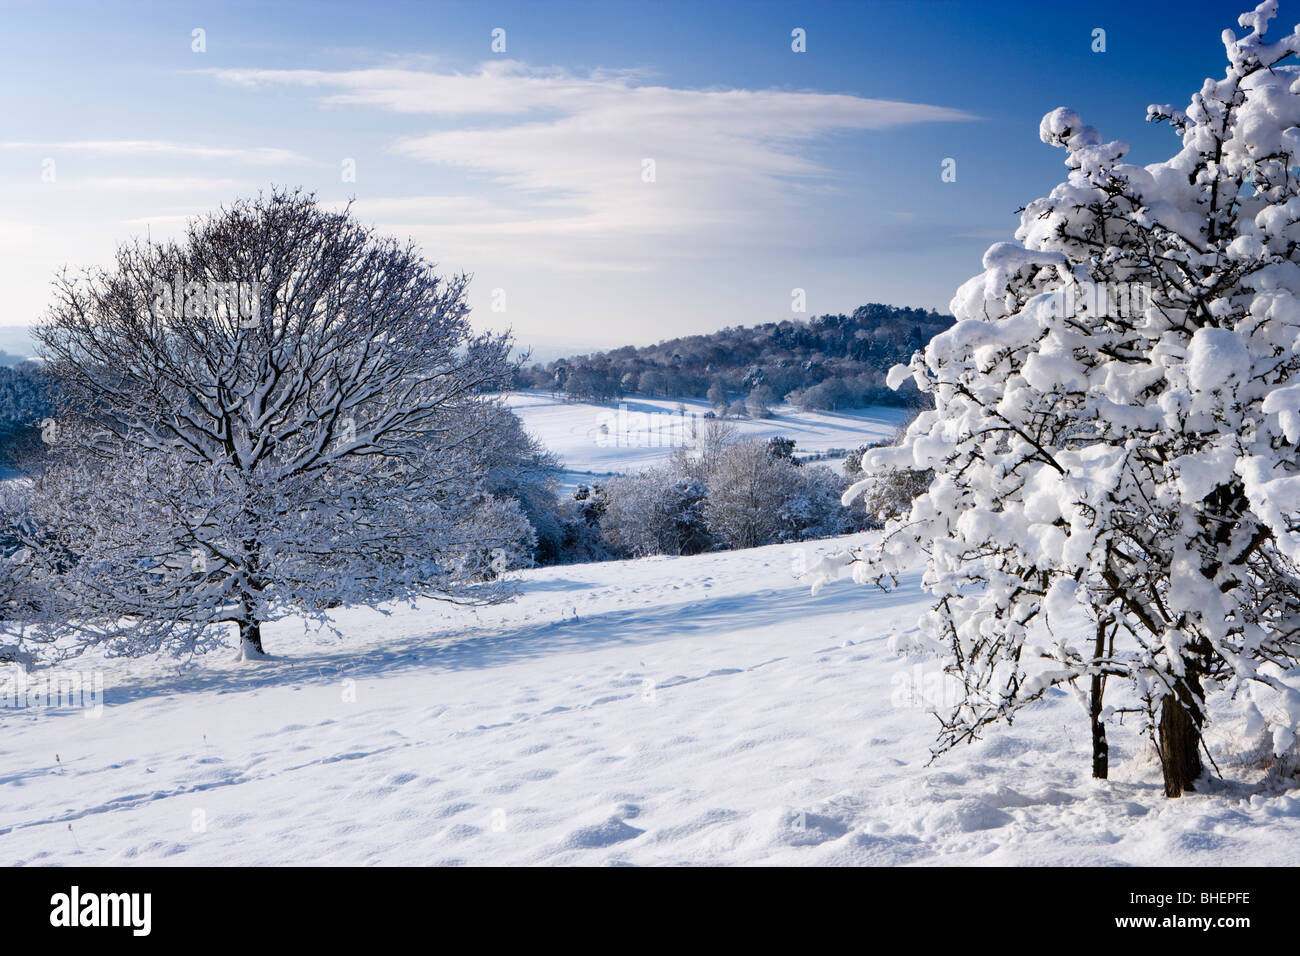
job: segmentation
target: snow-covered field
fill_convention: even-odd
[[[1134,735],[1114,727],[1112,781],[1091,781],[1086,720],[1072,699],[1059,693],[989,739],[926,767],[934,719],[908,701],[907,684],[934,672],[932,661],[900,658],[886,647],[891,635],[912,627],[923,604],[915,575],[892,597],[842,580],[815,597],[790,575],[797,547],[778,546],[748,551],[518,572],[522,595],[512,604],[476,611],[433,603],[391,614],[343,609],[334,619],[345,639],[288,621],[267,628],[271,660],[247,665],[212,656],[182,670],[171,660],[81,661],[81,669],[101,668],[105,685],[101,716],[88,719],[77,708],[0,710],[0,864],[951,864],[1294,864],[1300,861],[1300,798],[1260,783],[1261,774],[1214,752],[1230,782],[1172,802],[1162,797],[1158,769]]]
[[[701,416],[712,407],[705,401],[632,398],[607,405],[563,401],[545,392],[533,390],[506,394],[505,401],[517,413],[527,429],[560,458],[566,467],[563,485],[567,488],[612,474],[630,474],[664,461],[672,453],[670,422],[682,421],[678,406],[684,406],[688,428],[691,415]],[[783,405],[775,407],[771,419],[727,419],[742,437],[787,437],[796,440],[796,454],[821,453],[833,448],[852,449],[869,442],[888,438],[909,417],[906,409],[878,407],[838,412],[805,412]],[[615,425],[615,432],[601,432],[602,423]],[[831,461],[826,463],[837,468],[840,462]],[[661,417],[636,419],[636,415]]]

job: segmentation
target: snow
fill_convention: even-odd
[[[915,647],[916,621],[925,608],[917,569],[892,596],[846,581],[830,582],[816,598],[790,572],[839,547],[872,539],[864,534],[800,549],[789,545],[718,554],[516,571],[522,595],[512,604],[474,610],[435,603],[379,611],[339,609],[333,622],[344,637],[287,620],[265,628],[270,660],[240,664],[226,651],[179,669],[171,658],[79,662],[103,674],[102,716],[88,720],[76,707],[0,709],[0,864],[582,864],[1300,864],[1300,800],[1233,755],[1247,749],[1221,729],[1209,744],[1228,780],[1177,800],[1163,798],[1158,764],[1131,726],[1112,725],[1112,780],[1091,781],[1087,721],[1072,697],[1056,690],[985,740],[926,765],[936,726],[922,702],[945,692],[933,658],[890,652]]]
[[[687,433],[692,414],[701,417],[712,408],[706,401],[690,399],[678,400],[631,397],[605,405],[566,401],[536,389],[504,395],[506,404],[518,414],[528,430],[561,459],[567,469],[562,482],[565,489],[615,474],[632,474],[665,461],[672,453],[673,434],[668,425],[682,420],[678,405],[684,406]],[[905,408],[879,407],[833,412],[802,411],[780,404],[769,419],[726,419],[744,437],[784,436],[796,440],[795,454],[801,456],[837,448],[852,450],[866,443],[888,439],[910,414]],[[616,442],[599,431],[604,422],[631,436]],[[634,420],[633,415],[661,416]]]
[[[1072,109],[1060,107],[1045,115],[1040,124],[1040,138],[1043,143],[1064,145],[1074,149],[1100,145],[1102,137],[1094,127],[1084,125],[1078,113]]]
[[[1188,350],[1188,382],[1194,392],[1211,392],[1226,389],[1249,380],[1251,373],[1251,357],[1241,335],[1229,329],[1206,327],[1197,330],[1191,339]]]

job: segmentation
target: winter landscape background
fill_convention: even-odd
[[[926,602],[917,570],[894,595],[873,594],[846,580],[813,597],[798,576],[823,553],[880,537],[872,531],[852,538],[686,557],[655,557],[512,571],[520,597],[495,609],[451,609],[436,603],[334,613],[336,633],[289,618],[268,628],[272,657],[252,670],[217,652],[188,667],[165,658],[106,660],[94,653],[73,665],[88,678],[79,705],[6,711],[3,844],[6,864],[651,865],[1294,865],[1300,802],[1268,773],[1272,756],[1237,723],[1217,730],[1211,743],[1229,780],[1178,802],[1164,799],[1154,749],[1136,727],[1116,732],[1111,780],[1089,779],[1086,713],[1063,691],[1051,695],[1013,727],[930,766],[936,710],[956,697],[934,656],[906,651]],[[566,486],[657,462],[672,449],[600,448],[591,435],[601,407],[519,392],[506,397],[541,443],[564,454]],[[743,430],[796,436],[809,451],[892,434],[900,409],[867,409],[841,416],[784,409],[773,419],[742,422]],[[102,697],[90,690],[93,672],[103,676]]]
[[[11,291],[0,335],[0,863],[7,865],[1295,865],[1300,804],[1300,32],[1270,0],[1250,10],[1205,2],[1172,21],[1158,5],[1062,10],[1015,4],[812,5],[715,5],[730,35],[687,4],[614,8],[447,5],[441,22],[401,1],[371,10],[152,5],[128,18],[70,2],[59,18],[30,3],[2,5],[5,69],[34,77],[0,137],[0,279]]]

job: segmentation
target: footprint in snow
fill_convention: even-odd
[[[637,838],[646,831],[631,826],[617,816],[611,816],[609,819],[599,824],[578,828],[566,836],[561,844],[561,849],[597,849]]]

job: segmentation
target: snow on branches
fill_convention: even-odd
[[[468,324],[464,277],[440,278],[413,247],[376,236],[344,212],[328,212],[300,191],[277,191],[192,222],[181,243],[125,245],[112,269],[61,278],[49,319],[36,333],[61,388],[58,436],[47,468],[22,490],[30,521],[6,530],[23,548],[29,580],[46,581],[44,627],[24,641],[48,659],[100,642],[117,654],[201,650],[219,642],[220,625],[237,625],[243,654],[261,654],[261,624],[288,613],[319,615],[332,606],[428,596],[459,601],[495,601],[507,596],[498,573],[527,545],[531,530],[516,504],[494,498],[484,486],[502,410],[484,396],[510,380],[506,337],[474,334]],[[240,295],[208,297],[207,289],[236,289]],[[183,289],[183,303],[159,290]]]
[[[1240,18],[1247,35],[1223,34],[1229,64],[1223,80],[1206,80],[1185,111],[1152,106],[1149,117],[1173,124],[1183,147],[1167,161],[1140,166],[1126,162],[1127,144],[1105,141],[1072,110],[1058,108],[1042,119],[1040,138],[1066,152],[1067,180],[1024,208],[1015,243],[996,243],[985,256],[983,273],[962,285],[951,304],[958,323],[889,377],[894,387],[910,377],[935,403],[913,423],[901,445],[864,455],[864,473],[886,468],[932,469],[935,477],[907,514],[891,522],[880,548],[834,556],[815,571],[823,581],[850,565],[856,580],[890,586],[913,561],[925,560],[924,586],[936,599],[922,625],[941,642],[965,696],[943,721],[936,754],[974,737],[1056,686],[1084,695],[1095,733],[1094,772],[1105,776],[1105,719],[1119,708],[1137,710],[1157,743],[1169,796],[1191,788],[1201,771],[1201,734],[1211,693],[1265,713],[1279,754],[1293,745],[1300,716],[1294,669],[1300,655],[1300,68],[1288,62],[1300,49],[1300,28],[1273,43],[1264,38],[1277,6],[1270,0]],[[1126,682],[1130,708],[1103,705],[1106,683]],[[845,494],[848,502],[868,488],[869,478]]]

